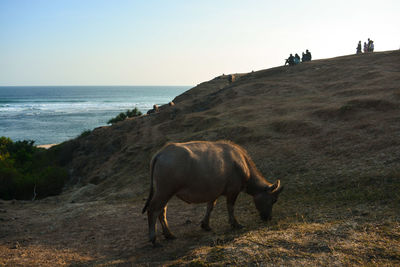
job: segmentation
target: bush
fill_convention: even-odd
[[[85,137],[90,135],[92,131],[92,130],[87,129],[89,130],[85,130],[78,136],[81,137]]]
[[[8,200],[14,198],[16,194],[16,181],[20,179],[20,173],[14,168],[9,167],[4,164],[4,163],[0,161],[0,198]]]
[[[26,141],[28,140],[14,142],[10,139],[5,137],[0,137],[0,198],[5,200],[16,199],[26,199],[43,198],[47,196],[55,195],[61,193],[64,184],[68,177],[66,170],[62,168],[53,165],[49,157],[45,155],[43,150],[34,146],[34,141]]]
[[[127,110],[124,114],[123,112],[118,115],[114,118],[110,119],[107,123],[108,124],[113,124],[117,122],[125,120],[127,118],[135,117],[140,116],[142,115],[142,111],[141,113],[135,106],[135,108],[131,110]]]
[[[63,168],[57,167],[47,167],[36,177],[35,182],[36,188],[36,192],[39,198],[60,194],[64,185],[64,184],[68,177],[67,171]]]
[[[135,108],[131,110],[127,110],[126,114],[128,118],[135,117],[143,115],[142,114],[137,108],[136,106]]]

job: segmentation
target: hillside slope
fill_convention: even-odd
[[[57,148],[61,156],[71,159],[67,164],[74,181],[90,185],[90,190],[81,196],[75,195],[76,200],[87,199],[142,196],[144,192],[141,185],[148,184],[148,166],[151,155],[167,142],[175,142],[193,140],[213,140],[226,139],[234,141],[247,148],[264,175],[278,178],[291,185],[299,175],[309,174],[311,180],[337,180],[353,174],[368,175],[371,168],[376,172],[399,168],[400,150],[400,93],[399,89],[400,75],[400,51],[394,51],[356,56],[348,56],[305,63],[295,67],[281,67],[235,76],[234,82],[230,82],[229,75],[219,77],[199,85],[174,99],[176,106],[163,108],[160,113],[144,116],[94,130],[90,136],[73,140]]]
[[[90,135],[71,140],[48,150],[56,161],[69,169],[71,180],[63,195],[33,202],[15,201],[0,201],[0,265],[56,266],[61,265],[96,266],[132,265],[193,266],[222,265],[245,266],[347,266],[351,265],[400,266],[400,50],[377,53],[348,56],[307,62],[294,67],[279,67],[245,74],[227,75],[202,83],[174,99],[175,106],[164,106],[159,113],[126,120],[109,127],[103,127],[93,130]],[[190,205],[174,198],[168,203],[168,219],[170,227],[178,239],[171,242],[163,240],[159,231],[162,248],[153,249],[147,239],[147,216],[140,214],[149,188],[149,162],[152,155],[168,141],[230,139],[246,148],[260,170],[270,182],[280,179],[285,188],[274,208],[272,221],[266,223],[260,220],[250,196],[243,193],[239,196],[235,209],[236,219],[246,227],[237,231],[230,230],[224,199],[220,199],[211,217],[211,233],[200,230],[199,223],[205,212],[205,205]]]

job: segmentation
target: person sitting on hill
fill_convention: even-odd
[[[361,41],[359,41],[356,49],[356,54],[361,54],[362,53],[361,46]]]
[[[312,57],[312,56],[309,50],[307,48],[306,53],[306,58],[307,60],[305,61],[311,61]]]
[[[307,61],[307,57],[305,53],[303,52],[302,51],[302,56],[301,61],[303,62]]]
[[[311,54],[307,48],[306,53],[303,53],[302,58],[302,62],[312,61],[311,60]]]
[[[296,53],[294,57],[294,64],[296,65],[300,63],[300,56]]]
[[[289,64],[287,65],[292,66],[296,63],[294,63],[294,58],[292,54],[291,53],[288,59],[286,59],[285,64],[285,65]]]
[[[147,114],[150,115],[148,114],[158,113],[159,112],[159,108],[157,104],[155,104],[154,103],[153,108],[154,109],[148,110]]]

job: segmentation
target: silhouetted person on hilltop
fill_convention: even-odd
[[[287,60],[286,58],[285,65],[289,64],[287,65],[291,66],[295,65],[294,60],[294,58],[292,54],[291,53],[288,59]]]
[[[153,108],[154,109],[148,110],[147,114],[158,113],[159,112],[159,108],[157,104],[155,104],[154,103]]]
[[[310,51],[307,49],[306,52],[306,57],[307,61],[311,61],[312,60],[312,56]]]
[[[371,42],[369,46],[369,52],[374,52],[374,41],[371,40]]]
[[[366,53],[368,52],[368,46],[366,42],[364,42],[364,49],[363,47],[364,53]]]
[[[231,83],[232,83],[234,79],[233,80],[233,75],[229,75],[228,78],[228,82]]]
[[[359,41],[356,49],[356,54],[361,54],[362,52],[362,51],[361,48],[362,50],[361,45],[361,41]]]
[[[300,56],[296,53],[294,57],[294,62],[296,65],[300,63]]]
[[[373,52],[374,48],[373,41],[368,38],[368,50],[367,48],[368,52]]]
[[[311,60],[311,54],[307,48],[306,53],[303,52],[302,55],[302,62],[312,61]]]

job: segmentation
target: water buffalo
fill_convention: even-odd
[[[164,236],[168,239],[175,238],[169,229],[166,217],[167,202],[175,195],[187,203],[208,203],[206,214],[201,222],[201,227],[206,230],[210,230],[209,219],[218,197],[222,195],[226,196],[229,222],[233,228],[242,228],[234,216],[234,204],[239,193],[243,191],[253,196],[255,204],[263,220],[271,219],[272,206],[277,200],[279,194],[283,188],[279,180],[274,184],[269,183],[261,174],[250,157],[244,149],[238,145],[228,141],[209,142],[205,141],[193,141],[185,143],[169,143],[153,156],[150,166],[150,193],[142,212],[148,211],[149,238],[151,242],[156,246],[156,221],[158,216],[162,227]]]

